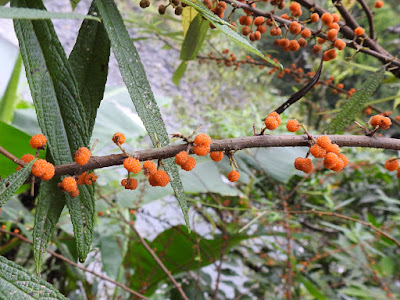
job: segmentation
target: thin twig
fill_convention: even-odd
[[[2,154],[11,160],[15,163],[23,167],[24,166],[27,164],[12,154],[2,147],[0,145],[0,154]]]
[[[181,286],[175,279],[171,274],[171,272],[167,269],[163,263],[157,255],[151,248],[129,220],[126,219],[122,212],[118,209],[117,208],[117,213],[118,213],[122,221],[127,224],[130,228],[136,235],[139,239],[141,243],[153,258],[155,261],[167,276],[172,282],[173,284],[178,290],[180,294],[184,300],[189,300],[189,299],[186,295]],[[107,199],[107,197],[100,195],[101,199],[102,199],[109,205],[114,208],[116,208],[116,205]]]
[[[150,299],[145,296],[131,289],[124,285],[105,276],[96,272],[79,265],[78,264],[63,256],[51,250],[47,249],[46,251],[52,255],[52,256],[56,257],[77,268],[85,272],[91,273],[91,274],[104,280],[114,284],[132,294],[143,299]],[[30,244],[34,243],[22,235],[12,232],[8,231],[0,227],[0,231],[4,233],[12,235],[25,242]]]
[[[216,300],[218,299],[219,285],[221,277],[222,267],[224,257],[224,253],[226,248],[226,244],[224,240],[223,248],[222,246],[221,253],[220,262],[217,268],[217,275],[213,299]]]
[[[375,39],[375,31],[374,26],[373,15],[371,10],[365,1],[366,0],[356,0],[359,2],[363,9],[367,17],[369,25],[369,36],[371,39]]]

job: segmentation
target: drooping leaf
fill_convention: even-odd
[[[169,144],[169,137],[158,106],[156,102],[137,51],[131,40],[122,18],[113,0],[96,0],[96,4],[110,40],[112,48],[118,62],[121,74],[130,94],[135,108],[145,127],[154,146],[157,146],[157,139],[160,143],[162,147]],[[189,222],[187,212],[188,210],[183,188],[179,175],[178,170],[173,158],[163,160],[164,166],[170,177],[172,186],[181,208],[187,225],[189,228]]]
[[[22,186],[28,177],[31,171],[34,160],[18,171],[17,171],[9,176],[1,180],[0,181],[0,207],[7,201],[11,198],[13,194],[17,191],[20,186]]]
[[[33,20],[44,19],[88,19],[95,20],[99,22],[100,20],[99,18],[92,16],[88,16],[80,14],[72,13],[68,13],[52,12],[44,11],[40,9],[36,9],[19,7],[0,7],[0,18],[15,19],[29,19]]]
[[[191,6],[187,6],[183,8],[182,14],[182,18],[183,36],[185,37],[190,25],[192,21],[196,16],[197,15],[197,11],[192,7]]]
[[[2,270],[0,273],[0,298],[3,299],[27,300],[32,299],[67,299],[60,292],[47,282],[34,275],[28,270],[20,266],[13,262],[8,260],[4,257],[0,255],[0,269]]]
[[[175,71],[173,75],[172,80],[175,85],[179,86],[181,78],[182,78],[186,70],[188,62],[186,61],[182,61],[178,67]]]
[[[364,108],[365,104],[369,99],[378,87],[382,81],[384,77],[385,70],[386,69],[382,68],[375,73],[369,76],[366,81],[362,84],[361,88],[356,91],[353,95],[340,109],[340,111],[330,123],[327,129],[327,133],[337,133],[347,127]]]
[[[66,203],[63,193],[57,186],[57,179],[53,179],[49,181],[42,181],[40,184],[39,194],[35,214],[35,225],[33,231],[33,241],[35,264],[37,273],[40,273],[43,255],[46,251],[48,243],[52,237],[57,222]]]
[[[222,248],[228,249],[243,240],[249,237],[245,235],[236,235],[231,237],[224,246],[224,241],[220,236],[213,239],[206,239],[194,232],[188,233],[183,226],[177,226],[166,230],[156,237],[152,242],[148,242],[149,246],[157,253],[162,253],[162,259],[165,266],[173,275],[182,272],[191,270],[208,265],[220,258],[220,252]],[[148,287],[145,294],[150,295],[154,292],[159,283],[167,279],[167,275],[159,269],[158,265],[142,244],[134,241],[130,241],[125,259],[125,263],[130,265],[135,270],[134,275],[130,277],[130,287],[135,290],[140,290],[140,283],[143,279],[147,279]],[[198,242],[199,248],[195,247]]]
[[[11,122],[13,118],[13,111],[17,103],[17,91],[18,85],[21,69],[22,64],[22,60],[20,55],[18,55],[13,71],[7,86],[4,94],[0,101],[0,121],[7,122]]]
[[[14,20],[14,25],[19,42],[27,77],[39,122],[42,132],[47,138],[48,149],[53,162],[57,165],[72,162],[74,153],[79,147],[88,146],[90,137],[88,120],[86,118],[86,109],[80,95],[73,71],[66,57],[64,50],[59,41],[50,20]],[[80,261],[84,260],[89,250],[93,234],[94,218],[94,199],[92,189],[87,187],[81,187],[78,198],[72,198],[65,194],[73,225]],[[42,2],[38,1],[12,0],[11,5],[15,7],[28,7],[36,9],[44,9]]]
[[[265,56],[246,39],[244,37],[237,33],[235,28],[230,24],[220,18],[211,12],[205,5],[201,3],[197,3],[191,0],[182,0],[182,2],[186,4],[195,8],[201,15],[212,23],[216,27],[220,30],[231,39],[240,46],[246,50],[260,57],[272,66],[277,67],[280,69],[283,69],[282,65]]]
[[[189,28],[182,44],[182,47],[180,55],[180,59],[188,61],[188,60],[192,60],[196,59],[198,53],[203,43],[208,31],[209,26],[209,22],[203,18],[201,14],[198,14],[193,20],[190,24]]]
[[[104,91],[108,73],[108,65],[110,53],[110,42],[104,28],[103,24],[92,20],[85,20],[82,24],[74,47],[69,57],[69,60],[76,79],[82,100],[86,109],[86,118],[89,123],[89,135],[91,135],[95,121],[98,108],[104,95]],[[95,4],[93,2],[87,15],[96,14]]]

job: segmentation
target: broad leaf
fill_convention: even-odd
[[[9,81],[5,92],[3,96],[0,101],[0,121],[7,122],[11,122],[13,118],[13,112],[18,100],[17,95],[17,91],[18,85],[21,69],[22,64],[22,60],[20,55],[18,55],[11,77]]]
[[[192,7],[191,6],[187,6],[183,8],[182,15],[182,21],[183,33],[184,37],[185,37],[190,25],[192,21],[196,16],[197,15],[197,11]]]
[[[213,239],[206,239],[194,232],[188,233],[183,226],[177,226],[166,230],[156,237],[153,242],[148,242],[149,246],[158,254],[162,257],[162,261],[171,274],[175,274],[195,269],[199,267],[207,266],[220,258],[220,252],[223,247],[229,248],[248,238],[248,236],[242,235],[235,235],[225,242],[220,236]],[[132,289],[137,290],[141,289],[140,282],[148,278],[148,288],[145,294],[151,295],[162,281],[166,280],[167,276],[160,268],[152,257],[142,245],[136,241],[131,241],[128,248],[125,263],[130,265],[135,271],[133,276],[130,277],[130,285]],[[200,246],[197,249],[196,245]]]
[[[173,75],[172,80],[175,85],[179,86],[181,78],[182,78],[186,70],[188,62],[186,61],[182,61],[178,67],[175,71]]]
[[[277,63],[264,55],[256,48],[245,38],[236,32],[236,29],[230,24],[220,18],[211,12],[205,5],[201,3],[197,3],[191,0],[182,0],[182,2],[186,4],[195,8],[199,12],[216,27],[236,43],[246,50],[260,57],[272,66],[277,67],[282,70],[283,68],[281,64]]]
[[[89,123],[89,135],[91,135],[95,121],[98,108],[104,95],[104,91],[108,73],[108,67],[110,52],[110,43],[102,23],[90,20],[85,20],[81,27],[74,47],[69,57],[69,61],[77,81],[80,92],[81,98],[86,109],[86,118]],[[87,15],[96,14],[95,6],[93,2]]]
[[[154,146],[157,147],[157,138],[162,147],[169,144],[169,137],[158,106],[155,100],[145,73],[144,68],[137,51],[131,40],[122,18],[113,0],[96,0],[96,4],[101,17],[103,21],[115,55],[118,62],[121,74],[130,94],[132,100],[136,110],[144,125]],[[183,188],[179,175],[178,170],[173,158],[163,160],[165,169],[168,173],[171,179],[171,183],[184,215],[187,226],[189,227],[189,222],[187,212],[188,210]]]
[[[0,207],[7,201],[11,198],[13,194],[17,191],[19,187],[23,185],[31,172],[32,166],[35,160],[33,160],[33,161],[26,165],[26,166],[7,177],[1,180],[0,181]]]
[[[349,125],[355,118],[364,108],[365,104],[370,98],[384,78],[385,69],[383,67],[375,73],[369,76],[360,88],[354,94],[340,109],[340,111],[330,123],[327,129],[328,133],[337,133],[341,131]]]
[[[198,14],[193,20],[190,24],[188,31],[183,42],[180,57],[181,60],[193,60],[197,58],[197,55],[203,43],[208,31],[209,26],[209,22],[203,18],[201,14]]]
[[[90,137],[89,128],[85,107],[81,99],[73,71],[68,61],[50,20],[14,20],[14,25],[20,45],[21,53],[24,63],[27,77],[42,133],[47,136],[48,149],[53,160],[56,165],[73,162],[73,154],[79,147],[88,146]],[[73,223],[79,256],[81,261],[85,259],[90,247],[93,233],[94,215],[94,199],[91,188],[82,187],[80,196],[73,199],[64,193]],[[12,0],[11,5],[40,9],[44,9],[42,2],[38,1]]]
[[[57,222],[66,203],[63,193],[57,186],[57,179],[53,179],[50,181],[42,181],[40,184],[39,194],[35,214],[35,225],[33,231],[33,241],[35,264],[37,273],[40,273],[43,255],[46,251],[48,243],[52,237]]]
[[[99,18],[93,16],[89,16],[73,13],[66,13],[52,12],[44,11],[40,9],[36,9],[19,7],[20,8],[14,7],[0,7],[0,18],[15,19],[30,19],[34,20],[43,19],[88,19],[95,20],[99,22]]]
[[[42,279],[34,275],[29,271],[0,255],[0,269],[2,270],[0,273],[0,298],[3,299],[27,300],[32,299],[67,299],[50,284]]]

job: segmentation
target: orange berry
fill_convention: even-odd
[[[98,177],[93,173],[88,174],[85,178],[85,184],[88,185],[92,185],[92,183],[96,182],[96,181]]]
[[[332,60],[337,57],[335,49],[330,49],[324,52],[324,61],[328,61]]]
[[[137,180],[133,178],[128,178],[130,179],[126,179],[125,186],[124,184],[125,189],[134,190],[136,189],[138,185],[138,181]]]
[[[126,170],[127,168],[128,172],[131,172],[135,174],[140,172],[141,168],[140,161],[132,157],[129,157],[124,160],[123,164]]]
[[[261,25],[257,27],[257,31],[258,31],[262,34],[266,32],[267,30],[267,26],[265,25]]]
[[[43,159],[38,159],[32,166],[32,174],[37,177],[41,177],[47,170],[47,161]]]
[[[300,46],[300,45],[297,40],[291,40],[289,44],[289,50],[294,52],[298,50],[299,50]]]
[[[349,163],[349,159],[343,154],[339,153],[338,155],[339,159],[343,161],[344,163],[344,167],[346,167]]]
[[[358,27],[355,29],[354,30],[355,35],[360,36],[364,34],[365,30],[361,27]]]
[[[321,20],[325,25],[329,25],[333,22],[334,18],[333,17],[330,13],[327,12],[323,14],[322,13]]]
[[[338,162],[337,163],[334,167],[330,168],[333,171],[338,172],[342,170],[345,166],[345,162],[341,159],[339,158]]]
[[[334,29],[330,29],[327,33],[327,39],[330,41],[335,41],[337,37],[338,31],[339,30]]]
[[[374,6],[376,8],[381,8],[384,4],[384,2],[379,0],[377,1],[375,1]]]
[[[208,146],[210,145],[212,141],[210,137],[206,134],[203,133],[199,134],[195,137],[194,142],[197,146]]]
[[[265,20],[264,17],[260,16],[256,17],[254,20],[254,24],[255,26],[259,26],[263,24]]]
[[[338,89],[343,89],[344,88],[344,84],[343,83],[339,83],[337,86]]]
[[[13,232],[17,234],[21,231],[20,230],[16,228],[16,230],[15,228]]]
[[[289,10],[293,12],[294,11],[301,10],[301,6],[300,4],[296,2],[292,2],[289,7]]]
[[[187,162],[188,158],[189,158],[189,154],[185,151],[182,151],[178,153],[175,157],[175,163],[178,165],[182,165]]]
[[[372,111],[373,110],[369,107],[367,108],[366,108],[364,112],[366,115],[370,115]]]
[[[125,143],[125,135],[122,133],[118,132],[114,134],[112,140],[115,144],[117,144],[121,145]]]
[[[272,116],[268,116],[265,120],[264,122],[267,128],[267,129],[272,130],[276,129],[279,125],[279,124],[276,118]]]
[[[301,45],[299,46],[303,48],[307,46],[307,42],[304,38],[300,38],[299,40],[298,38],[298,44]]]
[[[271,113],[268,115],[268,117],[271,116],[275,118],[277,121],[279,126],[281,124],[281,120],[280,115],[276,112],[275,111]]]
[[[313,13],[310,18],[311,22],[312,22],[314,23],[319,21],[319,17],[318,13]]]
[[[390,118],[379,115],[376,115],[372,117],[370,121],[371,126],[375,127],[374,128],[379,125],[380,128],[386,130],[384,129],[388,129],[392,123],[391,122]]]
[[[281,29],[278,27],[274,27],[270,30],[270,34],[273,36],[277,36],[281,34]]]
[[[327,153],[324,159],[324,164],[325,168],[326,168],[330,169],[334,167],[338,164],[339,160],[338,155],[332,152],[328,152],[330,153]]]
[[[329,145],[325,148],[325,149],[327,153],[332,152],[338,155],[340,150],[340,147],[336,144],[331,144]]]
[[[300,126],[299,122],[295,119],[292,119],[288,121],[286,125],[287,130],[291,132],[295,132],[299,130]]]
[[[75,161],[80,165],[84,165],[87,164],[90,159],[91,155],[91,153],[89,149],[85,147],[81,147],[75,152],[74,157]]]
[[[203,146],[195,146],[193,147],[193,151],[196,155],[201,156],[205,156],[209,154],[210,150],[210,146],[205,146],[205,145]]]
[[[123,179],[122,181],[121,179],[121,186],[125,187],[127,183],[127,179]]]
[[[316,45],[313,46],[312,51],[314,54],[315,54],[319,53],[322,49],[322,47],[321,46],[316,44]]]
[[[104,215],[105,214],[101,211],[99,211],[98,213],[98,217],[99,215],[100,217]]]
[[[186,163],[182,165],[181,166],[182,169],[186,171],[191,171],[196,165],[196,161],[194,157],[189,156],[189,157]]]
[[[318,145],[319,144],[315,144],[310,147],[310,152],[313,156],[317,158],[321,158],[325,157],[326,153],[326,150]]]
[[[261,39],[261,33],[259,31],[255,31],[254,34],[254,39],[257,41]]]
[[[253,18],[249,16],[246,16],[245,20],[244,21],[244,25],[249,26],[252,24]]]
[[[317,140],[317,144],[324,149],[325,149],[331,145],[331,141],[329,137],[325,135],[324,136],[320,136]]]
[[[339,39],[338,39],[334,42],[333,46],[339,50],[343,50],[346,46],[346,44],[343,40]]]
[[[47,181],[53,178],[55,174],[55,169],[54,165],[48,162],[47,162],[45,166],[44,165],[45,171],[40,178],[45,181]]]
[[[79,190],[80,189],[75,189],[77,190],[74,190],[70,192],[69,193],[70,196],[76,198],[74,197],[78,197],[80,193]]]
[[[333,13],[332,15],[333,19],[333,23],[334,21],[336,23],[340,21],[340,15],[336,13]]]
[[[166,186],[170,181],[170,179],[167,173],[163,170],[159,170],[154,174],[149,177],[152,178],[154,184],[155,182],[156,186],[159,186],[163,187]]]
[[[34,158],[35,160],[35,156],[31,154],[24,154],[21,158],[22,161],[26,163],[27,163],[31,162]],[[18,165],[17,170],[19,170],[23,167],[19,166]]]
[[[289,33],[296,34],[300,33],[301,29],[301,25],[296,21],[292,22],[289,26],[289,30],[291,32]]]
[[[331,23],[328,27],[328,29],[335,29],[339,31],[340,29],[340,27],[338,23]]]
[[[247,16],[244,15],[239,18],[239,23],[240,25],[244,25],[245,24],[245,20]]]
[[[237,181],[240,177],[240,173],[238,171],[234,170],[232,170],[232,171],[228,173],[227,177],[230,182],[234,182]]]
[[[59,185],[59,186],[63,191],[70,192],[77,190],[77,183],[75,179],[73,177],[69,176],[70,177],[65,177]]]
[[[390,159],[385,162],[385,168],[389,171],[394,171],[398,169],[399,167],[399,161],[397,159],[393,160]]]
[[[245,37],[246,36],[250,34],[250,28],[248,26],[244,26],[242,29],[242,33]]]
[[[143,164],[143,171],[146,176],[154,174],[157,170],[157,168],[154,162],[150,161],[145,161]]]
[[[312,34],[310,30],[306,28],[302,30],[301,33],[300,33],[303,38],[309,38],[311,35]]]
[[[304,172],[308,174],[309,173],[311,173],[313,169],[313,166],[312,161],[308,158],[297,157],[294,163],[294,165],[296,169]]]
[[[220,151],[214,151],[210,153],[210,157],[213,161],[217,162],[222,160],[224,155],[224,153]]]
[[[77,183],[79,185],[84,185],[86,180],[87,172],[85,172],[83,173],[78,176]]]
[[[38,134],[33,136],[32,137],[29,142],[30,146],[35,149],[44,149],[45,144],[46,146],[47,138],[42,134]]]

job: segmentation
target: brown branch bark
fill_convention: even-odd
[[[235,138],[228,139],[214,140],[211,145],[211,151],[221,151],[228,152],[232,150],[239,150],[249,148],[276,147],[305,147],[309,146],[309,141],[306,135],[297,136],[293,135],[264,135],[262,136],[255,136]],[[329,135],[330,139],[341,147],[357,147],[376,148],[396,150],[400,150],[400,139],[388,138],[380,138],[352,135]],[[75,163],[70,163],[56,166],[55,176],[66,175],[80,174],[85,171],[123,164],[124,159],[126,158],[126,154],[112,154],[112,155],[92,157],[86,165],[82,166]],[[132,155],[141,161],[156,159],[163,159],[173,157],[181,151],[187,150],[187,144],[181,144],[179,145],[172,145],[160,148],[147,149],[134,152]],[[317,134],[315,138],[320,137]]]
[[[0,146],[0,154],[2,154],[17,164],[23,167],[24,166],[27,164],[9,152],[4,148]]]
[[[362,7],[367,17],[369,25],[369,36],[371,39],[375,39],[375,31],[373,19],[373,15],[371,10],[365,1],[366,0],[358,0],[358,1]]]
[[[107,277],[103,275],[81,266],[65,257],[51,250],[47,249],[46,251],[52,255],[52,256],[56,257],[77,268],[80,269],[85,272],[90,273],[95,276],[118,286],[130,293],[142,299],[148,299],[147,297],[129,288],[122,284]],[[0,227],[0,232],[1,232],[14,236],[19,239],[27,243],[32,244],[34,243],[25,237],[17,233],[11,232]]]

